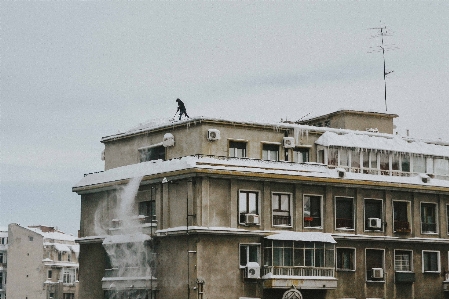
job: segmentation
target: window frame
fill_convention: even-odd
[[[303,213],[303,228],[314,229],[323,229],[323,195],[313,194],[303,194],[302,215]],[[311,198],[312,197],[318,197],[320,201],[320,225],[318,226],[305,226],[305,221],[306,223],[305,217],[306,219],[305,212],[305,197],[307,196]],[[314,217],[309,215],[309,216],[306,217],[316,218]]]
[[[441,273],[441,260],[440,251],[434,250],[422,250],[422,261],[422,273]],[[437,255],[437,269],[436,271],[430,270],[432,271],[426,270],[425,269],[425,254],[427,253],[436,253]]]
[[[397,200],[393,199],[392,202],[393,211],[392,216],[393,229],[393,233],[398,233],[398,232],[395,228],[394,224],[396,220],[395,220],[395,211],[394,206],[395,208],[395,202],[399,202],[407,204],[406,205],[406,209],[407,221],[410,232],[405,232],[408,234],[412,233],[413,227],[412,222],[412,218],[411,201],[407,200]],[[397,221],[401,221],[399,220],[397,220]]]
[[[438,216],[438,204],[434,202],[420,202],[420,224],[421,234],[426,235],[434,235],[439,233]],[[423,216],[422,212],[423,204],[426,205],[430,205],[434,206],[434,209],[435,231],[424,231],[423,228],[423,224],[430,224],[428,223],[423,223]]]
[[[248,248],[248,247],[252,246],[257,247],[257,262],[261,267],[262,253],[261,255],[262,249],[261,243],[239,243],[239,268],[242,269],[246,268],[246,265],[242,265],[241,254],[242,247],[244,247]],[[249,261],[249,251],[247,248],[246,252],[246,254],[247,264]]]
[[[247,152],[248,154],[248,140],[238,139],[228,139],[228,152],[227,150],[228,157],[233,158],[246,158],[248,157]],[[237,147],[231,147],[231,143],[237,143],[244,144],[245,146],[244,151],[244,155],[243,157],[239,157],[236,153]],[[234,152],[232,156],[231,153],[231,148],[235,150],[232,151]]]
[[[138,149],[138,159],[139,163],[147,162],[152,161],[156,161],[160,159],[164,161],[165,161],[167,156],[167,152],[166,147],[164,147],[163,143],[157,143],[159,144],[154,144],[152,145],[139,148]],[[161,149],[163,149],[164,153],[164,157],[162,159],[158,157],[157,159],[147,159],[148,157],[148,151],[156,148],[160,150]],[[145,150],[145,159],[141,159],[143,158],[143,153]]]
[[[298,163],[305,163],[310,162],[310,152],[311,148],[309,147],[299,146],[295,146],[297,147],[293,148],[293,162]],[[304,160],[304,156],[306,156],[306,160],[308,161],[299,161],[299,156],[301,156],[301,160]]]
[[[288,192],[273,192],[275,191],[271,192],[271,205],[272,225],[274,227],[293,227],[293,194]],[[279,199],[277,200],[281,201],[281,195],[287,195],[288,197],[288,211],[283,210],[281,209],[277,210],[273,210],[274,198],[275,195],[279,195]],[[277,213],[288,213],[288,217],[290,217],[290,224],[274,224],[274,220],[275,216],[284,216],[282,215],[277,215],[273,214],[276,212]],[[281,202],[279,202],[279,205],[281,205]]]
[[[252,193],[256,194],[256,213],[259,217],[259,223],[255,225],[260,225],[261,215],[261,208],[260,201],[261,203],[260,195],[260,191],[256,190],[243,189],[239,189],[238,192],[238,199],[237,197],[238,203],[238,220],[240,225],[246,225],[246,223],[245,222],[241,222],[241,215],[244,214],[252,214],[248,212],[249,210],[248,200],[249,200],[248,196],[247,195],[246,202],[246,213],[241,213],[240,210],[240,194],[243,193],[248,193],[246,194]]]
[[[264,161],[280,161],[281,151],[281,143],[277,142],[261,142],[262,146],[261,147],[261,159]],[[265,150],[264,147],[266,146],[272,146],[273,148],[277,146],[277,155],[276,159],[271,159],[272,152],[276,152],[273,150],[269,150],[271,149]],[[267,159],[264,159],[264,152],[267,151]]]
[[[356,264],[357,259],[356,257],[357,251],[355,247],[336,247],[335,250],[336,255],[335,262],[336,262],[335,267],[336,271],[347,272],[355,272],[356,270]],[[339,268],[339,258],[340,256],[338,251],[341,250],[347,250],[347,251],[351,250],[353,251],[353,255],[352,259],[353,269],[351,269]]]
[[[384,203],[383,199],[373,198],[364,198],[363,212],[364,222],[364,231],[367,232],[384,232],[384,226],[385,228],[384,221]],[[381,220],[381,228],[379,229],[369,229],[367,224],[368,218],[376,218],[378,217],[366,217],[367,216],[366,213],[367,212],[366,207],[366,203],[367,199],[369,201],[380,201],[380,209],[381,207],[380,215],[381,216],[377,218],[379,219]]]
[[[414,255],[413,250],[409,249],[394,249],[393,262],[393,267],[395,272],[408,273],[413,273],[414,271],[414,266],[413,259]],[[396,253],[399,252],[408,252],[409,254],[409,259],[410,257],[409,264],[410,270],[396,270]]]
[[[385,257],[385,252],[386,250],[382,248],[365,248],[365,270],[366,282],[378,282],[385,283],[386,273],[385,262],[386,264]],[[381,267],[383,270],[383,278],[378,280],[375,280],[369,279],[368,275],[367,256],[367,252],[370,251],[381,251],[382,253],[382,267]]]
[[[335,196],[334,199],[334,229],[337,230],[351,231],[355,231],[355,218],[356,220],[355,213],[355,206],[354,197],[342,196]],[[352,213],[351,217],[352,222],[352,226],[351,228],[343,227],[337,227],[337,210],[338,212],[337,205],[337,201],[340,199],[346,199],[347,201],[351,201],[352,207]]]

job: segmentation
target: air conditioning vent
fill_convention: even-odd
[[[378,279],[382,279],[383,277],[383,269],[381,268],[372,268],[372,278]]]
[[[209,129],[208,132],[207,139],[210,141],[220,140],[220,131],[216,129]]]
[[[174,136],[170,133],[166,133],[163,138],[163,146],[165,147],[169,147],[174,146]]]
[[[368,218],[368,228],[373,229],[381,229],[382,227],[382,223],[381,219],[377,218]]]
[[[246,278],[260,278],[260,266],[258,263],[254,262],[248,262],[246,266]]]
[[[295,141],[293,137],[283,137],[283,144],[284,148],[294,148],[295,146]]]
[[[246,214],[245,217],[245,223],[248,224],[259,224],[259,215],[255,214]]]

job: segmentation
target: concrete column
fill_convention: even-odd
[[[364,220],[365,222],[364,207],[365,201],[362,193],[359,187],[355,189],[354,202],[354,216],[355,222],[354,220],[355,225],[354,229],[356,234],[364,234],[365,225]]]
[[[384,225],[384,235],[388,236],[392,236],[393,234],[394,225],[393,216],[393,200],[391,194],[391,192],[387,191],[385,191],[384,199],[385,205],[384,203],[385,214],[384,212],[385,218],[383,219]]]
[[[210,187],[209,182],[209,178],[207,177],[203,177],[202,181],[201,196],[201,211],[202,209],[201,216],[201,226],[205,226],[208,227],[209,225],[209,189]]]
[[[330,233],[334,232],[335,228],[335,215],[334,210],[333,191],[332,186],[326,186],[325,189],[325,195],[323,199],[323,216],[322,214],[323,222],[323,226],[324,232],[329,233]]]
[[[303,186],[299,184],[296,184],[295,187],[294,194],[293,211],[292,215],[293,219],[293,227],[295,231],[303,231]]]
[[[272,227],[272,219],[271,206],[272,208],[271,199],[271,183],[266,181],[263,184],[263,194],[261,194],[260,203],[260,208],[261,214],[260,216],[262,220],[260,223],[260,228],[261,230],[265,229],[270,230]]]
[[[236,182],[236,179],[231,179],[230,182],[230,195],[229,199],[230,217],[230,227],[235,228],[237,228],[238,224],[238,190]]]
[[[170,228],[170,218],[169,199],[169,188],[168,184],[162,184],[162,194],[161,203],[162,209],[161,213],[162,219],[161,218],[162,226],[160,229]]]

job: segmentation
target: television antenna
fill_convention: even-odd
[[[383,26],[371,28],[367,28],[370,30],[376,30],[379,32],[376,34],[371,36],[372,38],[376,38],[381,37],[381,45],[379,46],[374,47],[370,47],[370,51],[367,53],[382,52],[383,60],[383,67],[384,89],[384,96],[386,112],[388,110],[387,107],[387,90],[386,79],[388,75],[394,72],[394,70],[388,71],[387,72],[386,67],[385,52],[387,51],[399,49],[399,48],[394,45],[385,45],[384,42],[384,37],[393,35],[388,31],[387,32],[387,28],[385,25]]]

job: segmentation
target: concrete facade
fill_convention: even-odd
[[[79,246],[74,242],[75,237],[63,233],[54,229],[54,227],[42,226],[23,227],[17,224],[10,224],[8,233],[9,237],[8,260],[9,265],[8,278],[8,289],[7,294],[8,298],[49,299],[74,299],[78,298],[78,262]]]
[[[363,132],[356,133],[373,139],[363,149],[355,148],[345,134],[353,130],[357,119],[352,116],[368,114],[359,111],[340,121],[343,130],[285,123],[277,124],[244,123],[210,119],[194,119],[173,123],[142,126],[124,133],[102,138],[105,148],[105,171],[88,175],[72,188],[81,196],[80,251],[80,297],[85,298],[199,298],[284,298],[289,293],[300,292],[304,298],[449,298],[449,222],[449,152],[447,143],[421,145],[430,152],[425,154],[410,150],[418,140],[406,140],[405,150],[387,141],[393,139],[393,135]],[[368,113],[374,120],[360,126],[392,132],[394,115]],[[142,151],[164,145],[163,160],[142,161]],[[428,169],[431,161],[437,173],[420,173],[423,155]],[[373,148],[373,141],[385,141],[386,149]],[[174,143],[162,143],[168,132],[174,139]],[[137,262],[132,256],[144,257]]]
[[[7,271],[7,260],[8,238],[8,229],[6,228],[1,228],[0,226],[0,299],[5,299],[6,297],[6,291]]]

